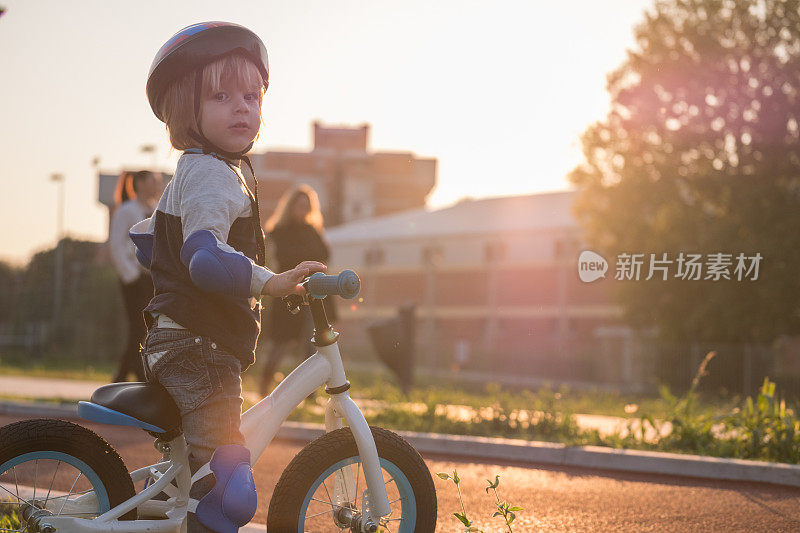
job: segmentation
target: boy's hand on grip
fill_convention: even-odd
[[[312,261],[304,261],[296,266],[295,268],[273,276],[269,279],[262,290],[262,294],[278,298],[293,294],[303,295],[305,291],[299,283],[308,276],[316,272],[323,272],[328,268],[323,263]]]

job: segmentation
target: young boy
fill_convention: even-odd
[[[264,267],[264,237],[258,214],[257,193],[252,194],[239,167],[242,160],[252,169],[246,156],[259,132],[262,97],[268,85],[267,52],[261,40],[251,31],[234,23],[210,22],[190,26],[177,33],[159,50],[151,67],[147,84],[148,99],[156,116],[166,123],[172,146],[183,151],[173,178],[164,191],[153,217],[131,228],[131,237],[137,245],[137,257],[151,272],[156,293],[144,313],[152,321],[142,354],[149,379],[164,386],[180,409],[192,475],[214,457],[217,468],[228,472],[201,470],[192,485],[187,523],[189,533],[205,531],[234,531],[253,517],[256,501],[251,472],[230,474],[238,466],[251,460],[239,427],[242,408],[240,373],[254,362],[254,351],[260,328],[260,296],[280,297],[304,291],[298,283],[310,273],[326,270],[322,263],[307,261],[279,275]],[[223,494],[228,478],[239,484],[235,501],[219,503],[212,494]]]

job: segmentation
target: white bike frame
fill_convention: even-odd
[[[189,500],[189,490],[192,482],[188,462],[188,452],[184,437],[181,435],[167,443],[161,443],[165,460],[129,473],[135,483],[146,479],[153,482],[133,497],[91,520],[67,516],[47,516],[40,523],[52,525],[59,533],[124,532],[178,533],[186,531],[185,518],[187,512],[197,504]],[[324,385],[332,389],[345,386],[347,382],[337,341],[330,345],[319,347],[317,352],[302,363],[276,387],[273,392],[246,411],[242,416],[240,428],[251,455],[251,465],[256,463],[292,410],[314,391]],[[364,499],[363,523],[370,521],[377,525],[380,518],[389,514],[390,508],[376,447],[369,427],[359,408],[346,391],[330,395],[325,414],[325,427],[328,432],[341,428],[344,420],[351,428],[363,466],[369,497]],[[353,500],[357,484],[351,469],[347,467],[336,472],[334,495],[335,504]],[[68,502],[62,513],[92,512],[96,509],[97,499],[92,491]],[[157,519],[141,519],[134,521],[120,521],[119,517],[137,507],[139,514]],[[199,479],[211,471],[206,464],[195,473],[194,479]],[[170,497],[167,501],[151,499],[163,491]],[[58,497],[55,504],[60,508],[62,503]]]

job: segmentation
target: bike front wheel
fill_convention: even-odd
[[[289,464],[277,484],[270,502],[266,531],[296,531],[300,533],[360,530],[359,524],[364,510],[364,498],[369,499],[363,468],[355,440],[349,428],[342,428],[319,437],[304,448]],[[392,512],[380,520],[378,531],[397,533],[434,532],[437,516],[437,502],[434,484],[428,469],[418,452],[400,436],[381,428],[371,427],[377,450]]]

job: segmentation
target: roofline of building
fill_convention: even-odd
[[[509,201],[521,198],[574,195],[577,189],[566,189],[562,190],[548,191],[522,195],[494,196],[462,200],[447,206],[431,210],[428,206],[419,208],[367,219],[360,219],[331,228],[328,232],[336,241],[336,234],[356,229],[372,224],[395,220],[399,222],[417,216],[442,212],[457,208],[467,203]],[[369,242],[374,242],[381,238],[359,237],[354,237],[341,242],[351,244]],[[453,235],[449,233],[418,235],[407,237],[415,239],[434,238],[438,236]],[[566,229],[573,226],[554,225],[530,229],[546,229],[550,230],[558,228]],[[524,228],[510,228],[509,231],[524,231]],[[469,235],[476,235],[473,231]]]

